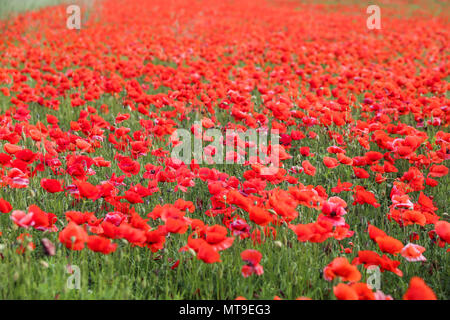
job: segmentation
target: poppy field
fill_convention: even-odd
[[[379,1],[382,28],[368,29],[368,4],[356,1],[236,0],[140,0],[101,0],[79,2],[81,10],[80,28],[68,28],[67,2],[0,18],[0,299],[205,299],[398,300],[449,299],[450,288],[450,229],[449,208],[450,112],[449,5],[443,1]],[[250,132],[261,138],[262,131],[270,136],[266,145],[252,140]],[[181,161],[174,151],[184,145],[183,157],[190,161]],[[201,155],[190,153],[194,147]]]

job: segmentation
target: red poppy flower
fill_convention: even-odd
[[[197,257],[204,262],[209,264],[213,263],[220,262],[220,254],[210,245],[206,243],[203,243],[199,248],[198,250]]]
[[[0,198],[0,212],[5,213],[9,213],[12,209],[12,207],[10,203],[2,198]]]
[[[147,231],[145,235],[146,237],[146,244],[150,249],[153,252],[157,252],[157,251],[162,249],[165,243],[166,239],[166,232],[163,230],[162,225],[155,230],[151,230]]]
[[[437,221],[435,225],[435,230],[438,235],[441,239],[447,243],[450,243],[450,223],[446,221]]]
[[[365,170],[361,168],[354,167],[353,169],[356,176],[357,177],[361,179],[368,179],[370,177],[369,173]]]
[[[250,276],[254,273],[258,275],[260,275],[264,273],[263,267],[259,264],[262,258],[262,254],[258,251],[249,249],[242,252],[241,255],[242,260],[246,262],[246,265],[243,266],[241,271],[243,276],[246,277]]]
[[[132,175],[136,175],[138,174],[140,170],[140,166],[139,162],[135,161],[134,162],[131,158],[119,155],[116,155],[115,159],[119,161],[118,164],[119,168],[124,172],[127,177],[131,177]]]
[[[361,278],[361,274],[356,267],[349,263],[345,257],[336,257],[330,264],[324,268],[323,272],[324,274],[324,278],[329,281],[333,280],[336,277],[340,277],[344,281],[358,282]]]
[[[406,259],[411,262],[412,261],[426,261],[426,259],[423,255],[422,253],[426,250],[425,248],[419,245],[408,243],[401,251],[401,255]]]
[[[334,158],[328,157],[324,157],[323,160],[324,165],[328,167],[329,168],[334,168],[338,166],[339,165],[338,160],[337,160]]]
[[[257,206],[251,206],[249,210],[249,216],[250,220],[257,224],[261,226],[265,226],[272,222],[274,220],[273,219],[270,213],[266,210]]]
[[[77,180],[73,182],[74,184],[77,188],[78,193],[80,197],[94,200],[98,199],[100,195],[98,190],[97,187],[86,181],[77,181]]]
[[[428,287],[424,281],[421,278],[417,277],[413,277],[410,282],[409,287],[404,296],[403,297],[404,300],[437,300],[436,296],[432,289]]]
[[[377,243],[381,251],[384,252],[392,254],[396,254],[400,252],[404,247],[404,245],[398,240],[392,237],[388,236],[384,236],[380,237],[377,237],[375,240]]]
[[[316,168],[307,160],[306,160],[302,162],[302,167],[304,168],[304,172],[309,175],[311,176],[315,176],[316,170]]]
[[[345,201],[338,197],[330,197],[327,201],[323,203],[322,208],[322,213],[325,215],[319,218],[324,219],[332,223],[333,226],[341,226],[345,225],[345,221],[343,216],[347,213],[345,209],[347,205]]]
[[[52,193],[54,193],[59,192],[63,190],[61,184],[58,180],[54,179],[41,179],[41,181],[40,183],[42,188],[44,188],[47,192]]]
[[[380,229],[374,226],[369,223],[368,228],[369,237],[374,241],[375,241],[377,237],[384,237],[388,235],[383,231]]]
[[[73,222],[69,222],[67,226],[59,233],[59,238],[60,242],[64,244],[68,249],[77,250],[81,250],[84,248],[85,244],[88,240],[88,235],[84,229]]]
[[[109,239],[99,236],[89,236],[87,242],[88,248],[93,251],[98,252],[100,252],[104,254],[110,254],[110,253],[115,251],[117,247],[117,244],[113,244]]]
[[[442,165],[434,165],[430,167],[430,170],[428,176],[435,177],[441,177],[447,175],[449,170],[446,166]]]

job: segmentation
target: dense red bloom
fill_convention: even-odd
[[[284,221],[290,221],[298,217],[298,213],[296,209],[298,203],[296,199],[286,191],[279,189],[275,189],[270,192],[269,197],[269,203],[272,208],[278,215],[282,217]]]
[[[59,234],[59,238],[60,242],[64,244],[68,249],[77,250],[81,250],[84,248],[85,244],[88,240],[88,235],[84,229],[73,222],[69,222],[69,223]]]
[[[330,264],[324,268],[323,272],[324,274],[324,278],[329,281],[333,280],[336,277],[340,277],[344,281],[358,282],[361,278],[361,274],[355,266],[349,263],[345,257],[336,257]]]
[[[435,177],[441,177],[447,175],[449,170],[446,166],[442,165],[434,165],[430,167],[430,170],[428,176]]]
[[[323,159],[323,163],[329,168],[334,168],[338,166],[339,165],[338,161],[334,158],[328,157],[324,157]]]
[[[358,300],[359,297],[356,291],[349,285],[343,283],[339,283],[338,285],[333,288],[333,292],[337,299],[340,300]]]
[[[125,199],[131,203],[133,204],[138,203],[144,203],[144,202],[141,196],[137,193],[133,191],[126,191],[125,194]]]
[[[354,198],[354,206],[356,203],[360,204],[364,204],[366,203],[371,205],[375,207],[376,208],[380,207],[380,205],[377,201],[373,193],[369,191],[367,191],[364,187],[360,186],[356,186],[354,190],[355,191]]]
[[[60,182],[56,179],[41,179],[41,187],[45,189],[47,192],[54,193],[59,192],[63,190]]]
[[[382,237],[377,237],[375,240],[377,243],[381,251],[386,253],[395,254],[400,253],[404,246],[399,240],[389,236],[384,236]]]
[[[5,213],[9,213],[12,209],[12,207],[10,203],[2,198],[0,198],[0,212]]]
[[[19,226],[24,228],[33,227],[38,230],[45,231],[52,231],[54,232],[58,230],[55,224],[57,217],[53,213],[49,213],[45,212],[35,205],[30,205],[28,209],[28,213],[18,210],[13,211],[10,217],[13,222]]]
[[[354,167],[353,169],[356,176],[357,177],[362,179],[366,179],[370,177],[369,173],[365,170],[361,168]]]
[[[112,243],[109,239],[99,236],[89,236],[87,242],[88,248],[93,251],[98,252],[100,252],[104,254],[110,254],[110,253],[115,251],[117,247],[117,244]]]
[[[301,147],[299,150],[301,155],[305,156],[309,156],[310,154],[310,148],[308,147]]]
[[[345,201],[338,197],[330,197],[327,201],[323,203],[322,208],[322,213],[325,215],[321,218],[332,223],[333,226],[341,226],[345,225],[345,221],[343,215],[347,213],[345,209],[347,205]]]
[[[211,245],[215,250],[220,251],[224,250],[228,248],[233,244],[234,240],[235,239],[231,237],[227,237],[228,230],[224,227],[219,225],[214,225],[210,227],[206,227],[205,231],[204,232],[204,237],[207,243]]]
[[[72,221],[79,225],[81,225],[87,223],[90,225],[96,225],[101,222],[101,220],[96,218],[93,212],[83,212],[85,213],[78,211],[69,211],[65,212],[65,214],[67,221]]]
[[[119,227],[115,230],[116,236],[116,237],[125,239],[129,242],[135,245],[143,246],[146,240],[146,238],[145,231],[137,228],[135,228],[129,224],[125,222],[122,222]]]
[[[352,165],[353,163],[353,161],[350,157],[346,156],[342,153],[337,153],[337,158],[339,162],[345,165]]]
[[[367,268],[371,266],[379,266],[381,272],[388,271],[392,272],[400,277],[403,276],[403,272],[397,267],[400,265],[400,261],[390,260],[386,255],[380,256],[375,252],[368,250],[362,250],[358,252],[358,256],[353,259],[352,264],[364,264],[364,267]]]
[[[343,283],[339,283],[338,285],[333,288],[333,292],[338,300],[376,300],[376,296],[366,283],[356,283],[348,285]]]
[[[138,174],[140,170],[140,166],[139,162],[135,161],[128,157],[120,156],[122,155],[118,155],[114,158],[119,161],[118,164],[119,168],[124,172],[127,177]]]
[[[403,297],[404,300],[437,300],[436,296],[432,289],[428,287],[424,281],[421,278],[417,277],[413,277],[410,282],[409,287],[407,291]]]
[[[77,188],[78,194],[80,197],[94,200],[98,199],[99,195],[99,191],[96,186],[95,186],[88,182],[84,181],[80,181],[76,180],[75,182],[74,180],[74,184]]]
[[[435,225],[435,230],[438,235],[441,239],[447,243],[450,243],[450,223],[446,221],[437,221]]]
[[[305,242],[305,241],[314,242],[319,242],[317,243],[323,242],[327,239],[333,236],[333,227],[332,223],[324,220],[320,220],[314,223],[293,225],[288,226],[294,231],[297,236],[298,241]]]
[[[338,4],[331,15],[327,6],[287,1],[221,1],[193,2],[153,0],[132,1],[112,0],[94,4],[90,15],[86,15],[81,32],[69,32],[53,20],[64,15],[64,6],[47,7],[38,12],[22,13],[0,22],[0,100],[4,107],[0,113],[0,181],[2,192],[0,211],[13,229],[30,228],[34,238],[42,232],[56,232],[61,225],[60,240],[68,249],[81,250],[87,242],[88,249],[106,254],[129,247],[153,253],[155,271],[164,268],[189,268],[190,253],[206,263],[219,263],[222,255],[224,267],[202,266],[220,271],[236,262],[232,255],[242,251],[244,277],[262,273],[261,258],[266,250],[280,250],[281,257],[303,255],[313,269],[323,268],[326,280],[351,282],[332,285],[337,299],[391,299],[388,295],[360,283],[360,270],[374,266],[409,280],[420,265],[431,266],[421,273],[430,284],[443,285],[438,281],[429,281],[449,250],[450,224],[446,220],[445,194],[450,156],[448,39],[447,14],[428,16],[426,8],[413,13],[414,25],[401,18],[411,5],[401,4],[383,12],[383,30],[365,30],[366,18],[353,8]],[[18,254],[35,247],[28,234],[17,235],[2,223],[4,242],[17,244]],[[413,278],[406,296],[416,298],[432,296],[425,284]],[[182,156],[196,155],[180,161],[174,151],[186,143],[184,132],[196,143]],[[333,260],[327,267],[319,258],[340,253],[347,255]],[[288,295],[280,290],[269,297],[284,298]],[[403,280],[388,276],[393,287]],[[240,161],[231,165],[220,165],[225,160]],[[294,237],[309,244],[291,243]],[[181,248],[173,248],[182,241],[187,243]],[[140,216],[144,210],[150,210],[146,218]],[[261,253],[247,246],[261,247]],[[369,220],[368,234],[363,232]],[[179,258],[173,250],[180,249]]]
[[[423,247],[419,245],[408,243],[410,244],[405,245],[401,251],[401,255],[406,259],[409,261],[426,261],[426,259],[422,254],[426,249]]]
[[[198,259],[199,259],[206,263],[213,263],[220,262],[220,254],[210,245],[206,243],[205,243],[201,245],[200,244],[197,255]]]
[[[232,231],[232,235],[237,236],[238,236],[242,239],[246,238],[250,236],[250,227],[245,220],[241,219],[234,219],[229,225],[229,227]]]
[[[304,172],[309,175],[311,176],[315,176],[316,170],[316,168],[307,160],[306,160],[302,162],[302,167],[304,168]]]
[[[266,226],[267,225],[273,221],[273,219],[270,213],[266,210],[257,206],[251,206],[249,210],[249,216],[250,220],[257,224],[262,226]]]
[[[14,153],[14,154],[16,158],[17,159],[21,160],[27,163],[29,163],[33,162],[37,155],[30,150],[28,149],[22,149],[18,151]]]
[[[127,114],[122,114],[120,113],[116,116],[115,121],[117,123],[119,123],[129,119],[130,118],[130,114],[126,113]]]
[[[379,237],[384,237],[388,235],[385,232],[378,228],[374,226],[369,223],[368,228],[369,237],[374,241],[376,241],[376,238]]]
[[[244,277],[248,277],[254,273],[258,275],[260,275],[264,273],[263,267],[258,263],[262,260],[262,255],[260,252],[256,250],[251,250],[249,249],[242,252],[241,255],[242,260],[246,262],[246,265],[243,266],[241,272]]]
[[[15,210],[11,213],[10,217],[13,222],[17,225],[21,227],[27,228],[31,226],[32,226],[33,220],[33,215],[32,213],[28,213],[28,214],[23,211],[19,210]]]
[[[251,204],[251,200],[235,190],[231,190],[227,193],[226,197],[226,201],[231,204],[234,204],[246,211],[249,212]]]
[[[165,243],[166,239],[166,233],[163,227],[161,226],[157,228],[159,229],[154,230],[150,230],[146,232],[145,237],[146,235],[146,244],[150,249],[153,252],[155,252],[162,249]]]
[[[345,182],[341,183],[340,179],[338,179],[338,183],[337,186],[332,188],[331,191],[337,193],[339,193],[345,191],[351,191],[352,189],[353,184],[350,182]]]

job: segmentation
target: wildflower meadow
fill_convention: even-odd
[[[445,1],[399,1],[203,0],[0,1],[0,299],[7,299],[272,300],[449,300],[450,288],[449,162],[450,158],[450,53],[449,3]]]

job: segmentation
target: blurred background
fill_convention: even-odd
[[[324,9],[327,8],[332,10],[334,6],[339,5],[360,6],[365,8],[369,5],[374,4],[386,9],[390,9],[394,10],[399,6],[404,7],[406,4],[410,15],[411,14],[425,12],[435,15],[441,15],[450,16],[450,0],[373,0],[369,1],[363,0],[286,0],[282,1],[276,0],[279,2],[295,2],[301,5],[309,4],[314,5],[324,5]],[[19,13],[25,11],[36,10],[43,7],[61,4],[80,4],[89,5],[96,1],[109,1],[107,0],[0,0],[0,19],[6,19]],[[131,2],[135,1],[139,2],[139,0],[128,0]],[[270,2],[275,0],[260,0]],[[188,5],[190,1],[186,0],[186,4]]]
[[[71,4],[83,3],[88,4],[92,0],[0,0],[0,19],[6,19],[19,13],[32,10],[36,10],[42,8],[42,7],[58,5],[63,3],[68,5]]]

